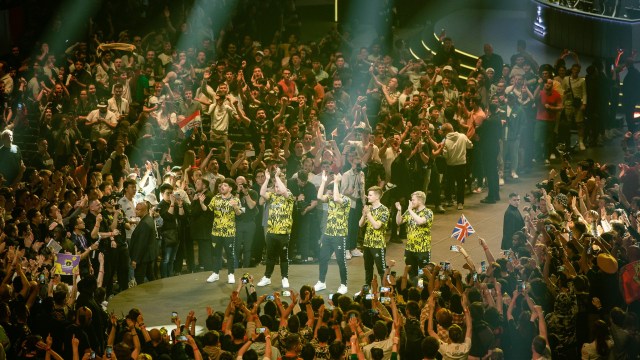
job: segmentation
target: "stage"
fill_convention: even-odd
[[[204,326],[207,305],[216,310],[224,311],[231,293],[236,285],[226,284],[227,274],[224,269],[220,274],[220,280],[211,284],[205,282],[210,272],[203,272],[173,277],[140,285],[118,294],[109,302],[108,310],[119,314],[125,314],[133,307],[141,308],[148,326],[170,325],[171,311],[177,311],[183,322],[189,310],[194,310],[199,320],[198,324]],[[491,205],[480,204],[479,201],[486,196],[486,192],[479,194],[467,194],[465,200],[465,210],[459,211],[452,207],[444,214],[435,214],[432,230],[432,262],[451,261],[456,268],[460,268],[464,262],[461,254],[449,251],[450,245],[458,244],[450,236],[454,226],[460,215],[464,214],[477,232],[468,239],[464,246],[479,267],[484,254],[478,242],[479,237],[485,238],[496,256],[498,255],[502,232],[503,214],[507,206],[508,194],[514,191],[522,196],[546,175],[546,170],[541,168],[517,180],[506,179],[507,183],[500,188],[501,203]],[[291,287],[298,291],[303,284],[314,285],[318,279],[318,264],[300,265],[291,264],[289,280]],[[348,260],[348,286],[350,295],[357,292],[364,283],[364,268],[362,256]],[[327,289],[318,293],[326,297],[335,292],[340,284],[337,264],[332,259],[327,276]],[[387,258],[396,260],[396,272],[402,274],[404,267],[403,253],[405,244],[388,243]],[[271,285],[257,290],[259,295],[281,290],[279,266],[276,266]],[[263,275],[264,265],[248,269],[237,269],[235,275],[238,282],[243,273],[248,272],[255,278],[256,284]]]

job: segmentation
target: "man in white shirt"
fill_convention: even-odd
[[[100,138],[108,138],[111,136],[113,129],[117,126],[118,118],[115,113],[108,110],[107,102],[101,101],[98,105],[96,110],[91,111],[86,119],[85,125],[91,127],[91,136],[90,134],[91,141],[96,141]]]
[[[127,116],[129,112],[129,102],[122,97],[124,88],[123,85],[118,83],[114,85],[113,90],[113,96],[107,100],[108,110],[112,112],[116,115],[119,120],[123,120]]]

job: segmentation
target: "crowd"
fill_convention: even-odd
[[[434,57],[414,60],[403,40],[379,36],[369,47],[355,48],[348,28],[335,28],[317,42],[300,42],[301,26],[294,3],[249,3],[220,29],[204,11],[163,7],[150,32],[133,34],[98,22],[89,37],[56,52],[41,42],[30,55],[17,45],[0,62],[0,249],[3,281],[0,290],[0,344],[6,358],[222,358],[385,359],[459,359],[638,358],[638,325],[632,279],[618,285],[623,266],[638,261],[639,168],[633,112],[638,101],[640,74],[621,52],[607,75],[602,60],[587,66],[585,78],[577,55],[565,50],[556,63],[539,65],[523,41],[507,63],[487,44],[474,69],[467,74],[451,38],[443,37]],[[195,336],[196,313],[189,313],[183,325],[177,315],[171,332],[145,328],[143,315],[134,308],[121,320],[105,311],[108,297],[137,284],[186,272],[209,271],[208,282],[218,282],[225,267],[228,283],[238,283],[224,312],[207,309],[206,333]],[[481,203],[501,201],[500,186],[531,169],[534,163],[550,165],[558,166],[523,199],[529,203],[520,211],[520,195],[510,193],[500,256],[481,239],[486,259],[472,259],[461,245],[454,248],[466,261],[461,270],[430,256],[433,214],[464,209],[467,194],[487,192]],[[570,155],[622,135],[616,116],[621,73],[623,111],[629,132],[623,135],[624,161],[618,165],[586,160],[574,163]],[[319,265],[318,283],[290,291],[288,262]],[[348,259],[364,256],[366,285],[353,296],[347,294]],[[394,272],[395,262],[385,257],[386,241],[401,243],[407,238],[403,274]],[[257,282],[246,276],[236,282],[235,269],[254,267],[263,261],[267,269]],[[57,254],[76,254],[80,261],[72,274],[61,273]],[[259,288],[270,284],[277,264],[284,292],[258,295]],[[340,284],[326,283],[327,267],[334,256],[340,269]],[[282,20],[278,26],[254,21],[259,10]],[[330,298],[318,295],[335,284],[336,291]],[[577,131],[578,143],[571,143],[571,130]]]

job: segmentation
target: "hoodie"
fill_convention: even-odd
[[[466,150],[472,148],[473,146],[472,142],[463,134],[456,132],[451,132],[446,135],[444,143],[443,155],[445,159],[448,166],[465,165],[466,163]]]

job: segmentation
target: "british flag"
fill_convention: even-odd
[[[455,226],[451,235],[452,238],[456,238],[457,241],[464,243],[465,239],[470,235],[475,233],[475,231],[464,215],[461,216]]]

